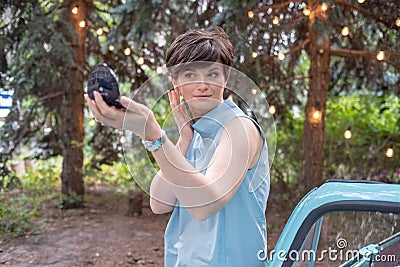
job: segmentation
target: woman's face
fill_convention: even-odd
[[[179,87],[183,98],[189,106],[192,112],[195,117],[202,116],[219,105],[223,99],[223,92],[225,87],[226,81],[223,70],[223,65],[219,63],[215,63],[213,64],[188,64],[183,70],[179,71],[177,77],[173,81],[174,87]]]

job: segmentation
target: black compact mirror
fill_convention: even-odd
[[[113,70],[105,63],[99,63],[93,70],[90,74],[89,77],[87,89],[88,96],[94,101],[94,91],[98,91],[102,96],[104,101],[110,106],[114,106],[118,108],[123,109],[124,107],[120,104],[119,97],[120,96],[117,78]]]

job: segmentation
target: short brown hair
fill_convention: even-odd
[[[166,64],[167,68],[180,64],[199,61],[203,61],[218,62],[228,66],[233,66],[233,52],[234,48],[227,35],[221,27],[214,27],[207,30],[204,29],[190,30],[177,37],[166,52]]]

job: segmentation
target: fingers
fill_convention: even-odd
[[[111,119],[115,119],[116,115],[116,109],[109,106],[103,99],[101,95],[101,94],[96,91],[94,91],[95,103],[99,111],[103,117],[107,117]]]
[[[101,96],[99,92],[94,92],[94,94],[95,100],[90,99],[88,95],[85,94],[85,98],[92,113],[94,118],[99,122],[105,125],[111,126],[115,128],[120,128],[120,121],[119,117],[122,117],[118,113],[123,111],[121,111],[113,107],[108,106],[104,101]]]
[[[180,92],[179,87],[176,87],[176,88],[172,90],[168,90],[168,96],[170,103],[171,106],[173,110],[178,106],[180,105]]]
[[[90,99],[88,95],[86,93],[84,96],[91,111],[93,115],[93,116],[96,120],[97,121],[104,121],[105,119],[104,117],[98,108],[94,100]]]

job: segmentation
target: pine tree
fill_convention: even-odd
[[[259,85],[273,104],[282,112],[292,106],[301,104],[306,89],[305,118],[303,129],[301,172],[299,182],[302,188],[307,190],[322,183],[324,166],[324,141],[326,101],[329,93],[334,95],[359,90],[380,93],[400,93],[399,78],[400,65],[399,20],[400,1],[391,1],[363,0],[348,2],[344,0],[330,1],[309,0],[305,1],[221,1],[226,4],[225,11],[218,15],[216,22],[225,25],[236,39],[240,53],[248,60],[242,63],[242,67]],[[305,71],[298,68],[309,60],[309,69]],[[257,56],[251,59],[252,52]]]

